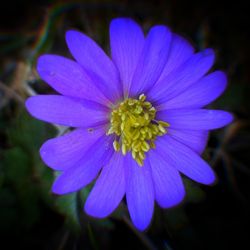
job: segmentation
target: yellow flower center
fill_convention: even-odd
[[[166,127],[169,127],[169,124],[163,121],[155,121],[156,110],[151,104],[150,102],[146,101],[146,96],[143,94],[141,94],[138,100],[129,98],[120,103],[118,107],[114,108],[111,113],[110,122],[110,127],[106,135],[115,134],[116,138],[113,143],[113,147],[117,152],[121,150],[124,156],[127,152],[131,152],[133,159],[141,166],[143,166],[143,162],[146,156],[145,154],[152,148],[155,148],[155,144],[154,142],[157,136],[161,136],[167,133]]]

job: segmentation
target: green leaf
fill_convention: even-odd
[[[26,228],[31,227],[39,218],[40,213],[39,210],[39,201],[37,185],[33,180],[33,174],[31,166],[31,162],[28,156],[22,149],[18,147],[13,148],[5,151],[3,160],[4,164],[3,170],[5,174],[5,182],[10,183],[14,190],[17,204],[15,206],[15,211],[16,209],[20,215],[19,222],[21,226],[21,224]]]
[[[39,152],[38,151],[43,142],[49,137],[51,137],[55,135],[55,129],[51,126],[47,124],[37,120],[28,115],[26,111],[22,111],[7,130],[10,142],[13,145],[18,145],[24,150],[28,152],[31,156],[35,157],[39,156]]]
[[[197,203],[203,201],[205,197],[205,192],[194,182],[186,178],[183,178],[186,190],[186,200],[190,202]]]
[[[26,179],[30,172],[30,160],[27,155],[22,149],[18,147],[13,148],[5,151],[4,154],[4,163],[3,165],[6,178],[11,181],[17,183],[21,183]]]
[[[83,204],[85,203],[89,194],[91,190],[94,185],[94,182],[91,183],[79,191],[79,194],[82,205]]]
[[[76,192],[71,194],[60,196],[56,199],[56,203],[55,203],[57,211],[58,211],[66,217],[66,223],[75,230],[78,231],[80,228],[78,213],[77,194]]]

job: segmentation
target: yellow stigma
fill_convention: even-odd
[[[121,150],[124,156],[127,152],[131,152],[133,158],[141,167],[145,158],[145,153],[149,151],[151,148],[155,148],[154,142],[157,136],[161,136],[167,133],[166,128],[170,125],[163,121],[156,121],[155,119],[156,111],[150,102],[146,101],[146,96],[143,94],[141,94],[138,100],[129,98],[120,103],[111,113],[110,122],[110,127],[106,135],[115,134],[117,138],[113,141],[113,146],[116,152]]]

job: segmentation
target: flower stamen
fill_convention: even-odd
[[[131,152],[133,159],[141,166],[143,166],[143,161],[145,160],[146,154],[150,149],[155,148],[155,144],[154,142],[157,136],[161,136],[167,133],[166,128],[170,126],[167,122],[155,120],[156,110],[150,102],[146,101],[146,96],[143,94],[141,94],[138,99],[127,98],[122,102],[111,112],[110,123],[110,127],[106,135],[114,134],[119,137],[119,140],[115,139],[113,143],[114,150],[118,152],[121,150],[122,154],[126,156],[126,153]]]

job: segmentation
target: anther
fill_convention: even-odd
[[[146,101],[146,96],[143,94],[141,94],[138,99],[132,99],[130,98],[126,99],[116,108],[111,112],[110,123],[110,127],[106,134],[108,135],[115,134],[117,139],[114,140],[113,145],[115,151],[121,151],[124,156],[129,152],[131,153],[133,158],[139,166],[143,166],[143,161],[145,160],[146,154],[149,150],[155,148],[155,144],[154,142],[157,136],[161,136],[167,133],[166,128],[170,126],[167,122],[155,120],[156,111],[150,102]]]

